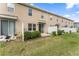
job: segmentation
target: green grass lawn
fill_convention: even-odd
[[[73,33],[75,34],[66,34],[59,36],[52,37],[40,38],[32,40],[30,40],[26,42],[22,42],[18,41],[17,43],[17,41],[13,41],[4,43],[5,42],[0,42],[0,55],[13,55],[11,56],[16,55],[23,55],[30,56],[28,55],[33,56],[72,56],[77,55],[75,56],[79,55],[79,34],[77,33]]]

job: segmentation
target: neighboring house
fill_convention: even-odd
[[[24,30],[27,31],[36,31],[34,30],[39,31],[43,33],[48,33],[48,28],[51,27],[56,26],[58,23],[59,27],[73,27],[74,25],[74,21],[70,19],[57,15],[41,9],[30,5],[29,4],[19,3],[0,3],[0,35],[9,35],[9,36],[13,35],[17,33],[17,34],[21,32],[22,30],[22,23],[24,23]]]
[[[75,22],[74,24],[75,28],[78,28],[79,30],[79,22]]]

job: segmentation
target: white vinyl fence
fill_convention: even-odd
[[[48,33],[51,33],[55,31],[56,33],[57,31],[57,27],[55,26],[51,26],[53,27],[48,27]]]
[[[60,30],[64,30],[66,32],[71,32],[69,31],[73,32],[77,32],[77,28],[60,28]]]
[[[77,28],[67,28],[69,27],[65,28],[66,27],[62,28],[64,27],[58,29],[63,30],[66,32],[71,32],[69,31],[73,32],[77,32]],[[55,31],[57,32],[57,27],[55,26],[50,27],[48,29],[48,33],[51,33]]]

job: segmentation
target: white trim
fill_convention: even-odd
[[[32,33],[33,31],[33,22],[32,24]]]
[[[13,7],[15,7],[13,3],[7,3],[7,7],[15,8]]]
[[[31,26],[32,30],[31,31],[28,29],[29,32],[31,32],[35,31],[32,29],[34,28],[33,24],[35,24],[37,26],[35,23],[27,23],[32,25],[32,28]],[[29,26],[28,27],[29,29]]]
[[[8,18],[17,19],[17,17],[15,16],[4,15],[0,14],[0,17],[3,18]]]

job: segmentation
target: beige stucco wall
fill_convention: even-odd
[[[22,28],[21,30],[22,26],[22,21],[24,24],[24,26],[27,31],[28,27],[28,23],[32,23],[37,24],[36,27],[37,27],[36,30],[38,30],[38,23],[41,19],[41,15],[44,15],[44,20],[46,24],[45,25],[44,32],[46,32],[47,34],[48,28],[50,25],[54,25],[57,24],[57,20],[58,18],[58,22],[62,28],[62,24],[63,26],[68,25],[69,26],[73,25],[73,22],[63,18],[55,16],[56,15],[52,15],[41,11],[35,10],[37,9],[32,9],[33,11],[32,12],[32,16],[28,16],[28,7],[18,4],[15,4],[15,12],[11,14],[9,12],[8,14],[7,8],[7,4],[5,3],[0,3],[0,14],[7,14],[11,15],[18,16],[18,18],[16,22],[16,32],[21,32]],[[52,17],[52,20],[50,20],[50,17]],[[63,19],[63,23],[62,21]],[[66,22],[67,22],[67,23],[66,24]]]

